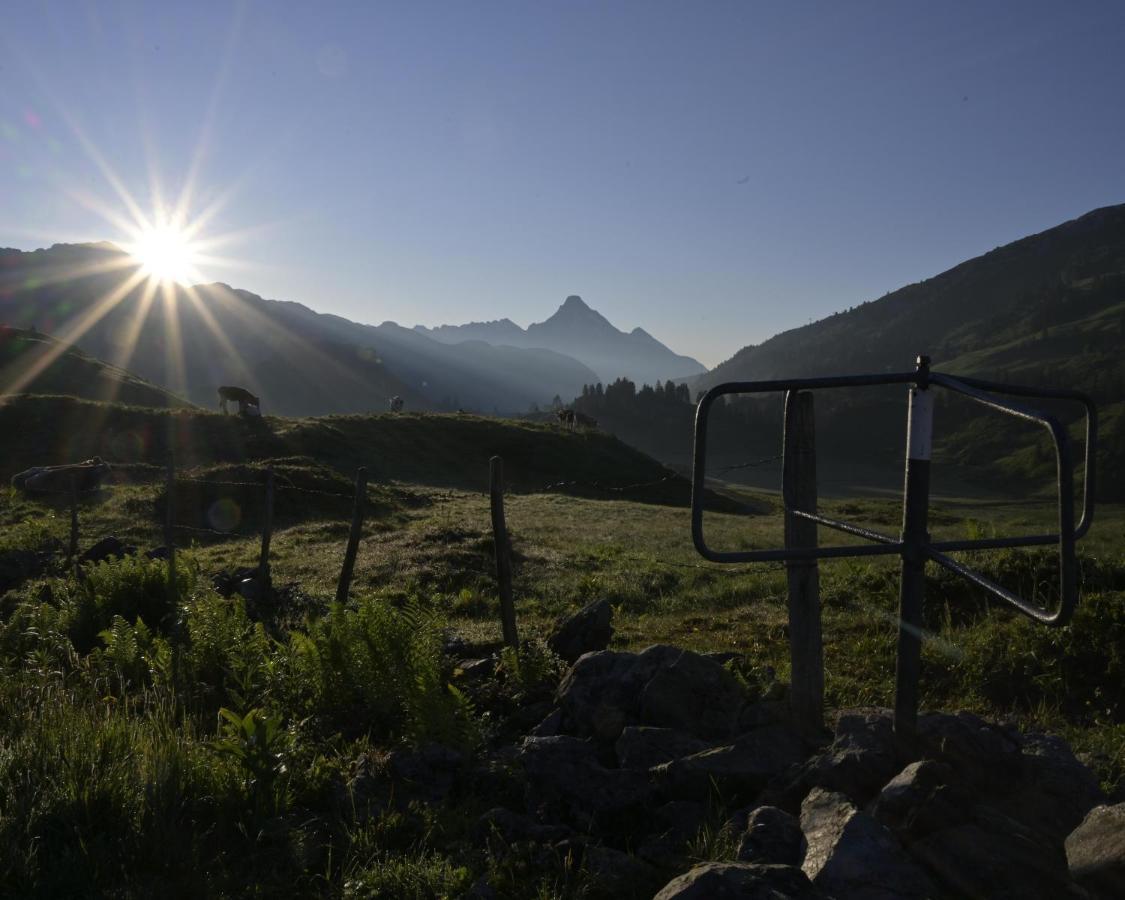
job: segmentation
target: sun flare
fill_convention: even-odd
[[[188,285],[198,278],[197,261],[197,250],[187,232],[175,225],[163,224],[141,229],[127,247],[128,252],[138,263],[142,272],[152,280],[165,284],[170,283]]]

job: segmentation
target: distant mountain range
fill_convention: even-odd
[[[607,384],[623,376],[639,384],[654,384],[706,373],[706,368],[695,359],[677,354],[638,326],[628,333],[618,329],[599,313],[591,308],[578,296],[572,295],[544,322],[531,324],[525,331],[509,319],[460,325],[442,325],[433,329],[415,325],[415,332],[448,344],[470,341],[482,341],[490,345],[550,350],[573,357],[597,373],[597,381]]]
[[[554,396],[573,396],[599,376],[576,359],[551,350],[492,345],[481,341],[442,342],[391,322],[372,327],[314,311],[298,303],[273,301],[220,283],[150,293],[143,280],[128,281],[138,267],[114,244],[58,245],[31,252],[0,248],[0,323],[49,334],[201,405],[215,406],[218,384],[240,384],[263,397],[263,411],[295,416],[385,410],[389,396],[402,395],[409,408],[511,413],[550,403]]]

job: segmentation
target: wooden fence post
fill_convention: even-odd
[[[68,556],[74,569],[76,578],[79,571],[78,554],[79,526],[77,476],[72,474],[69,480],[70,530]]]
[[[258,570],[258,579],[260,585],[267,594],[271,586],[270,562],[269,558],[273,524],[274,498],[274,471],[271,465],[266,471],[264,516],[260,556]]]
[[[818,564],[816,560],[787,561],[789,629],[792,671],[790,697],[791,710],[798,729],[811,736],[823,730],[824,675]],[[818,540],[816,523],[792,514],[794,510],[816,513],[817,507],[814,404],[812,392],[787,391],[785,400],[783,466],[783,496],[785,508],[785,545],[787,549],[816,547]]]
[[[504,503],[503,463],[499,455],[490,458],[490,491],[491,513],[501,613],[501,621],[504,641],[509,647],[518,648],[518,637],[513,599],[512,595],[510,547],[505,520]]]
[[[175,462],[173,453],[169,452],[167,463],[166,480],[166,511],[164,533],[164,539],[167,552],[167,579],[169,592],[173,599],[177,597],[176,582],[176,569],[174,535],[173,529],[175,514]]]
[[[365,467],[357,469],[351,526],[342,568],[336,594],[336,601],[341,604],[345,603],[347,599],[358,549],[364,516],[367,481],[367,471]]]

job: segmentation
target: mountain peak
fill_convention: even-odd
[[[580,296],[576,295],[569,295],[560,308],[560,310],[581,311],[589,311],[590,307],[584,302]]]

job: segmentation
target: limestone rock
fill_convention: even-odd
[[[899,771],[889,710],[850,710],[841,712],[837,720],[835,738],[830,746],[806,763],[803,779],[807,785],[843,794],[858,805],[864,805]]]
[[[828,894],[853,900],[904,900],[908,898],[931,898],[939,895],[924,871],[907,856],[891,833],[867,814],[860,811],[842,794],[814,788],[802,805],[800,821],[807,843],[802,869],[814,884]]]
[[[815,888],[800,869],[790,866],[711,862],[698,865],[670,882],[655,896],[654,900],[825,900],[825,895]]]
[[[954,774],[948,765],[931,760],[922,760],[910,764],[883,788],[873,803],[870,811],[875,819],[895,832],[900,839],[912,840],[936,830],[964,822],[971,798],[966,793],[950,785]]]
[[[603,599],[591,603],[561,623],[547,641],[551,650],[568,663],[574,663],[585,653],[606,650],[614,632],[612,624],[613,610],[611,604]]]
[[[768,781],[800,763],[804,756],[805,748],[801,739],[785,726],[773,725],[757,729],[739,737],[732,743],[712,748],[652,769],[658,783],[670,796],[691,799],[708,796],[710,790],[716,790],[725,798],[750,798],[763,788]]]
[[[1082,823],[1086,815],[1095,807],[1107,801],[1094,773],[1076,758],[1067,743],[1057,736],[1033,733],[1024,736],[1022,750],[1023,767],[1020,785],[1006,805],[1017,818],[1041,830],[1055,841],[1061,842]]]
[[[640,697],[640,719],[644,724],[678,729],[708,739],[729,738],[738,733],[742,711],[747,704],[747,693],[733,674],[716,661],[691,652],[684,652],[668,665],[660,667],[646,683]]]
[[[583,820],[599,814],[616,814],[640,807],[652,793],[646,774],[629,770],[605,768],[598,759],[595,748],[587,742],[570,736],[528,737],[521,747],[519,758],[527,777],[529,802],[534,808],[547,807],[565,816]]]
[[[737,852],[738,861],[791,866],[800,866],[807,845],[798,820],[792,815],[772,806],[760,806],[750,813]]]
[[[975,821],[934,832],[913,843],[909,849],[912,856],[922,863],[945,888],[943,895],[970,898],[974,900],[1058,900],[1074,895],[1060,847],[1050,851],[1024,831],[1001,826],[982,817],[981,821]]]
[[[1070,874],[1077,882],[1100,897],[1117,898],[1125,896],[1125,802],[1113,806],[1101,805],[1090,811],[1082,822],[1066,840],[1065,848]]]
[[[704,741],[674,729],[645,726],[626,726],[618,738],[615,745],[618,762],[622,768],[647,769],[708,749]]]
[[[573,665],[558,687],[557,699],[564,716],[563,730],[583,737],[592,736],[602,741],[614,742],[627,725],[650,725],[674,728],[705,739],[717,734],[731,736],[737,733],[747,698],[734,676],[717,663],[692,652],[665,645],[654,645],[638,654],[608,651],[585,654]]]

